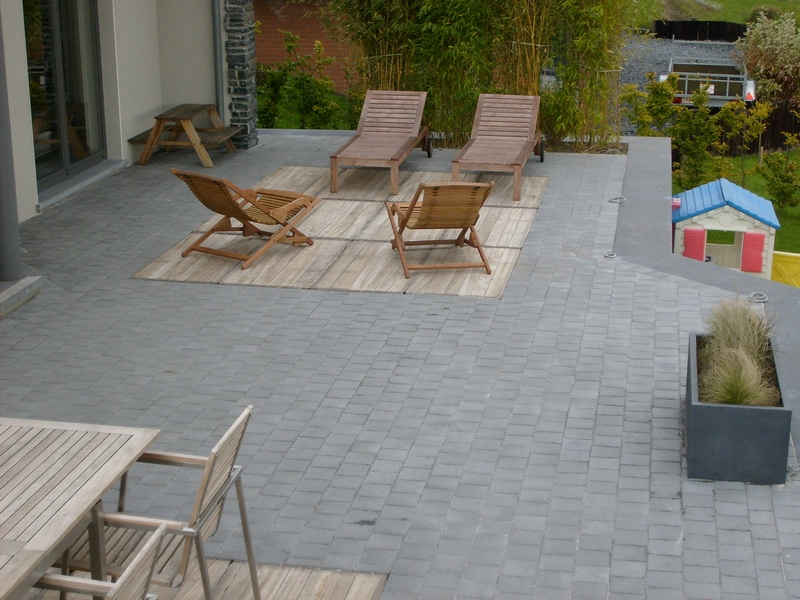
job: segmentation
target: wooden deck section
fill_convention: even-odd
[[[547,185],[547,178],[523,177],[521,201],[512,201],[513,176],[475,173],[462,177],[466,181],[495,181],[495,188],[483,207],[477,230],[492,269],[491,276],[480,270],[414,272],[410,279],[405,278],[398,254],[390,245],[392,234],[384,204],[388,200],[399,201],[410,200],[419,182],[451,181],[451,174],[446,172],[401,172],[399,195],[390,196],[390,183],[381,169],[348,169],[341,175],[342,193],[328,193],[328,169],[313,167],[282,167],[260,182],[256,187],[290,190],[324,199],[303,224],[303,232],[315,241],[311,248],[279,244],[248,269],[242,270],[237,261],[195,253],[181,259],[181,251],[199,237],[218,217],[213,217],[133,276],[142,279],[309,289],[457,295],[501,298],[510,277]],[[415,262],[453,262],[477,260],[477,250],[472,248],[441,247],[409,250]],[[236,235],[214,234],[204,244],[250,254],[261,242]],[[453,231],[415,233],[419,240],[426,236],[453,237]]]
[[[262,600],[379,600],[388,576],[384,574],[358,573],[298,567],[261,565],[258,569]],[[246,562],[222,560],[209,560],[209,569],[215,600],[251,600],[250,580]],[[189,580],[181,588],[151,587],[151,592],[157,594],[159,600],[203,600],[203,591],[199,576],[199,571],[196,567],[189,575]],[[58,592],[47,592],[33,590],[24,600],[58,600]],[[86,600],[87,596],[68,594],[68,600]]]

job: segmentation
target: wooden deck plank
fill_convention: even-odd
[[[522,177],[522,200],[512,201],[512,176],[493,173],[467,173],[460,176],[463,181],[495,181],[495,188],[482,210],[476,229],[492,266],[492,276],[481,269],[414,272],[409,280],[404,277],[398,254],[390,246],[391,230],[384,206],[385,201],[409,201],[420,182],[451,181],[450,172],[401,171],[402,182],[398,195],[390,196],[385,171],[378,169],[344,169],[339,180],[346,184],[346,193],[330,194],[327,190],[328,168],[287,166],[278,169],[260,181],[258,187],[296,190],[311,194],[318,193],[325,200],[299,227],[315,241],[312,247],[278,244],[248,269],[242,270],[236,260],[195,253],[183,259],[179,254],[200,234],[192,233],[137,273],[137,278],[309,289],[326,289],[413,293],[501,296],[532,223],[547,185],[547,177]],[[432,256],[446,256],[449,262],[478,261],[476,251],[471,248],[440,247],[435,249],[415,248],[408,252],[412,261],[435,262]],[[208,245],[246,253],[260,242],[232,234],[215,234],[209,238]],[[456,237],[457,231],[412,231],[410,239],[440,239]],[[197,231],[217,220],[216,216]]]
[[[271,565],[259,565],[257,571],[262,600],[377,600],[385,585],[388,574],[360,573],[302,567]],[[209,560],[209,573],[215,600],[252,600],[251,583],[247,563],[227,560]],[[156,594],[160,600],[205,600],[198,568],[193,568],[190,572],[184,585],[179,588],[172,588],[156,585],[151,586],[150,591]],[[31,590],[24,600],[58,600],[58,592],[38,590]],[[67,595],[67,600],[79,600],[87,597],[71,593]]]

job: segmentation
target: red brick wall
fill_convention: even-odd
[[[316,40],[321,41],[325,50],[325,54],[336,58],[334,63],[326,67],[325,72],[333,81],[338,92],[343,93],[347,87],[342,68],[343,60],[350,52],[347,45],[332,40],[325,30],[311,2],[294,2],[290,0],[254,0],[255,17],[261,24],[261,32],[256,41],[256,60],[260,63],[268,65],[285,60],[288,56],[283,47],[283,37],[280,31],[287,31],[300,36],[300,54],[310,53]]]

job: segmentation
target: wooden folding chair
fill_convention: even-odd
[[[166,531],[166,524],[161,524],[149,538],[116,581],[112,583],[79,577],[49,573],[42,576],[34,586],[38,588],[59,591],[63,597],[67,593],[75,593],[100,597],[109,600],[143,600],[156,597],[147,593],[151,580],[163,537]]]
[[[461,170],[467,170],[487,172],[513,172],[513,201],[519,201],[521,194],[521,171],[531,153],[537,153],[541,161],[544,162],[544,144],[541,133],[537,131],[537,124],[540,100],[540,96],[524,96],[489,94],[480,94],[470,139],[452,162],[452,181],[459,181]]]
[[[410,270],[428,270],[470,268],[485,268],[487,275],[492,273],[474,226],[479,218],[479,212],[495,183],[478,183],[456,182],[453,183],[421,183],[411,201],[407,203],[397,203],[387,202],[386,207],[393,233],[392,247],[398,250],[406,278],[410,278]],[[463,247],[465,243],[478,250],[482,263],[445,263],[409,264],[406,259],[406,249],[410,246],[437,245],[445,244]],[[406,230],[461,230],[456,238],[446,239],[406,240],[403,235]]]
[[[399,166],[407,157],[415,147],[419,146],[431,156],[431,143],[427,127],[421,124],[427,92],[422,92],[369,90],[366,95],[356,135],[334,153],[330,158],[330,192],[336,194],[338,186],[338,166],[388,167],[390,171],[391,194],[397,194],[399,186]]]
[[[216,532],[221,518],[225,498],[231,487],[235,485],[254,598],[260,600],[260,591],[247,518],[241,476],[242,467],[234,465],[253,406],[248,406],[214,447],[207,458],[167,452],[146,452],[138,461],[153,464],[204,469],[190,517],[186,522],[161,519],[135,515],[123,512],[128,477],[122,477],[118,512],[103,513],[108,564],[107,572],[113,576],[120,576],[134,551],[140,546],[147,531],[166,525],[166,535],[159,554],[152,580],[155,584],[179,588],[184,583],[196,552],[205,599],[212,600],[212,591],[204,548],[204,541]],[[69,552],[68,568],[86,571],[90,570],[88,536],[84,535]]]
[[[288,191],[263,189],[241,189],[226,179],[219,179],[200,174],[182,171],[173,168],[171,172],[184,181],[200,202],[214,212],[223,216],[208,231],[181,253],[183,257],[194,251],[245,261],[240,267],[245,270],[275,244],[284,243],[313,245],[313,240],[296,229],[297,225],[309,215],[322,199]],[[201,245],[211,235],[221,232],[240,232],[246,237],[257,235],[266,238],[265,244],[252,254],[248,255]],[[263,230],[258,226],[276,226],[276,230],[271,232]],[[232,218],[239,222],[241,226],[232,226]]]

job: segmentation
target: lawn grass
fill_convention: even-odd
[[[680,15],[680,18],[687,19],[723,21],[738,23],[746,23],[755,8],[760,7],[774,7],[783,12],[794,12],[800,15],[800,0],[713,0],[700,2],[696,0],[664,0],[664,14],[669,15]]]

